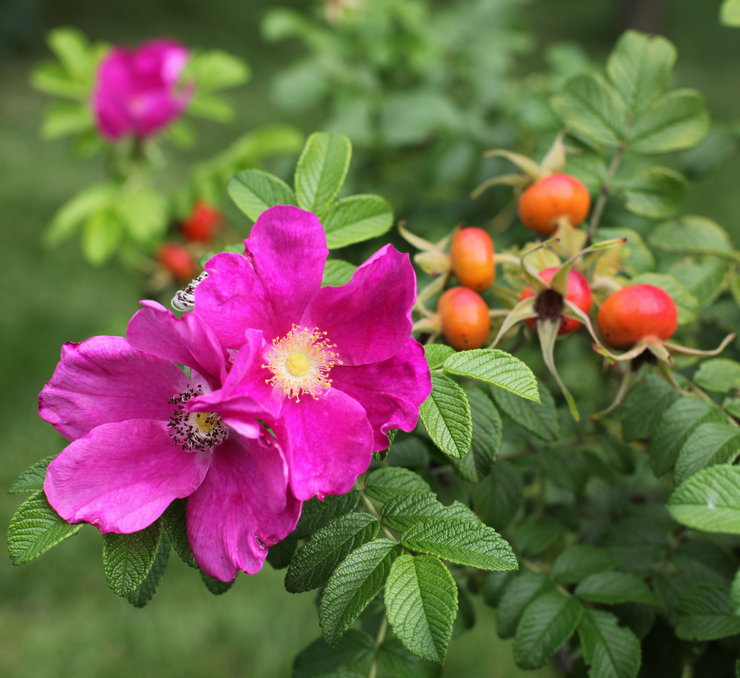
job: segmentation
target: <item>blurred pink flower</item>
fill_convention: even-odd
[[[98,67],[97,80],[92,97],[92,104],[98,129],[105,138],[114,142],[128,135],[144,138],[152,135],[168,125],[183,112],[193,94],[194,84],[180,84],[180,77],[189,57],[189,52],[183,45],[168,39],[157,39],[145,43],[134,49],[118,46],[112,47]]]
[[[220,253],[206,264],[207,277],[195,288],[195,314],[203,318],[226,349],[238,349],[253,330],[260,330],[266,342],[262,360],[241,371],[243,378],[239,384],[233,378],[228,389],[215,390],[204,398],[215,407],[222,397],[248,396],[259,402],[272,392],[282,401],[279,418],[266,418],[287,457],[292,491],[299,500],[347,492],[371,461],[372,452],[387,448],[389,429],[413,430],[417,422],[419,406],[431,392],[431,379],[422,346],[411,337],[411,311],[416,295],[416,278],[408,256],[386,245],[358,268],[347,285],[322,287],[322,277],[328,252],[324,230],[316,215],[291,206],[276,206],[264,212],[253,226],[244,254]]]
[[[156,302],[144,302],[145,308],[132,317],[125,337],[97,336],[77,344],[65,344],[56,371],[39,396],[39,414],[72,442],[49,465],[44,488],[48,501],[65,521],[91,523],[104,532],[133,533],[155,522],[174,499],[187,497],[187,535],[196,560],[206,574],[227,582],[241,570],[254,574],[262,567],[268,548],[293,531],[302,507],[288,486],[288,469],[278,443],[256,419],[274,416],[280,404],[268,395],[259,404],[247,397],[220,398],[220,412],[211,407],[195,411],[209,392],[227,385],[230,362],[211,330],[193,313],[178,319]],[[259,358],[264,341],[258,333],[250,333],[240,350],[237,368]]]

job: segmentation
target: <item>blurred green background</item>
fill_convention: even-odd
[[[49,57],[43,38],[46,31],[61,24],[79,27],[92,39],[133,45],[154,36],[169,35],[189,45],[224,49],[247,59],[254,73],[251,82],[231,95],[240,114],[232,125],[198,124],[200,143],[197,153],[181,154],[172,174],[183,174],[188,164],[218,151],[238,134],[258,124],[277,120],[295,123],[308,132],[322,121],[321,111],[291,117],[276,111],[267,94],[271,78],[302,52],[297,41],[266,44],[260,37],[259,20],[269,3],[238,0],[130,0],[124,4],[93,0],[4,0],[0,8],[0,157],[3,170],[0,185],[2,312],[0,319],[1,425],[5,463],[0,470],[0,487],[7,487],[31,462],[60,450],[65,441],[36,416],[37,394],[53,371],[63,341],[79,341],[95,334],[120,334],[144,293],[141,279],[114,264],[94,270],[83,262],[76,241],[52,251],[41,246],[41,233],[59,204],[101,176],[96,163],[72,155],[64,142],[41,142],[37,133],[47,98],[33,91],[28,84],[30,70],[39,59]],[[6,555],[0,561],[0,677],[230,676],[267,677],[289,676],[293,656],[320,634],[312,594],[290,595],[282,589],[282,574],[266,566],[258,576],[240,576],[232,590],[219,598],[209,594],[197,575],[173,557],[161,590],[146,608],[138,610],[108,592],[101,568],[99,536],[91,527],[22,569],[12,567]],[[667,0],[652,2],[604,0],[530,1],[517,8],[517,20],[533,40],[531,53],[515,65],[521,76],[541,68],[546,46],[558,41],[578,42],[595,60],[603,59],[627,24],[653,29],[669,37],[679,49],[678,78],[681,85],[701,89],[714,119],[736,125],[739,32],[718,25],[719,1]],[[452,641],[445,675],[475,678],[524,675],[514,667],[509,645],[496,638],[493,611],[477,604],[478,621],[475,629]],[[692,186],[684,207],[715,219],[738,238],[737,154],[711,175]],[[22,497],[0,493],[0,521],[5,527]],[[280,4],[300,9],[317,4],[293,1]]]

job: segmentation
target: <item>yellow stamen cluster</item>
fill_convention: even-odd
[[[272,371],[273,376],[265,381],[274,386],[279,386],[288,397],[294,397],[299,402],[302,395],[307,394],[315,399],[331,386],[332,381],[329,377],[330,370],[337,364],[343,364],[335,351],[336,345],[329,342],[326,338],[326,333],[314,328],[300,327],[294,324],[288,334],[281,338],[273,340],[272,345],[267,355],[267,364],[262,366]]]

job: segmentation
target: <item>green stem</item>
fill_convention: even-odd
[[[591,243],[597,229],[610,192],[611,185],[619,165],[626,149],[626,144],[624,141],[618,148],[608,168],[606,176],[602,185],[589,223],[588,232],[588,238],[587,242]]]
[[[373,658],[369,673],[367,678],[376,678],[377,670],[378,651],[384,640],[387,631],[388,625],[387,617],[384,616],[377,634],[375,645],[374,644]]]
[[[360,491],[362,500],[369,513],[377,520],[381,528],[386,536],[397,544],[399,543],[392,533],[383,524],[380,515],[370,499],[367,496],[364,491]]]

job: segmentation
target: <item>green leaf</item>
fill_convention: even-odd
[[[650,232],[649,241],[652,246],[666,252],[680,254],[700,254],[724,257],[731,256],[733,246],[726,232],[712,220],[699,216],[687,215],[675,220],[658,225]]]
[[[432,492],[429,484],[416,473],[408,469],[400,467],[386,467],[370,472],[365,481],[365,492],[371,497],[381,502],[386,503],[394,497],[411,493],[425,493]]]
[[[702,424],[692,431],[679,451],[675,472],[675,482],[678,484],[696,472],[705,467],[733,462],[740,452],[740,428],[724,422]]]
[[[56,456],[52,455],[36,462],[18,476],[9,487],[8,492],[12,494],[30,492],[35,492],[43,490],[44,483],[48,466]]]
[[[434,517],[422,521],[413,525],[401,535],[401,544],[410,550],[436,556],[453,563],[491,571],[512,570],[519,567],[510,545],[492,528],[486,525],[468,520]]]
[[[547,549],[559,538],[563,531],[563,526],[557,521],[547,516],[543,518],[536,516],[528,516],[517,526],[514,540],[517,548],[517,552],[526,557],[533,556],[543,553]]]
[[[411,653],[395,637],[385,640],[379,649],[378,656],[382,664],[395,676],[399,678],[440,678],[442,669],[439,664],[424,660]]]
[[[647,374],[643,381],[630,391],[622,407],[622,434],[626,442],[644,439],[652,436],[664,411],[676,400],[680,398],[680,394],[664,379],[654,374]]]
[[[227,185],[227,191],[232,200],[241,211],[254,222],[265,210],[277,205],[296,205],[296,199],[291,188],[283,181],[277,177],[261,170],[249,169],[237,173],[229,181]]]
[[[45,114],[41,129],[41,137],[49,140],[56,139],[71,134],[84,132],[93,128],[93,121],[91,108],[87,105],[77,102],[60,102],[49,107]]]
[[[211,50],[204,52],[197,52],[191,55],[182,77],[183,81],[194,79],[197,84],[196,92],[209,92],[234,87],[247,81],[250,75],[249,68],[245,61],[226,52],[218,50]]]
[[[502,389],[490,388],[489,392],[502,415],[508,418],[521,427],[541,439],[549,441],[555,439],[559,433],[559,422],[554,400],[548,389],[542,382],[538,382],[538,389],[541,403],[536,403],[520,398]]]
[[[696,642],[715,640],[740,634],[740,617],[731,609],[729,591],[726,586],[700,583],[690,587],[681,593],[676,603],[675,609],[677,616],[675,627],[676,634],[679,638]]]
[[[107,208],[92,214],[85,222],[82,235],[82,252],[88,262],[93,265],[101,265],[110,259],[116,251],[121,242],[123,233],[123,225],[113,212]]]
[[[721,24],[733,27],[740,27],[740,0],[724,0],[720,8],[720,22]]]
[[[139,187],[121,194],[115,208],[115,213],[126,228],[126,232],[138,242],[146,244],[159,241],[163,238],[168,226],[169,219],[167,199],[156,190]]]
[[[484,522],[498,529],[502,529],[510,523],[518,511],[523,499],[522,483],[519,474],[509,462],[497,461],[489,475],[473,488],[473,503],[476,511]]]
[[[672,91],[658,99],[635,120],[629,132],[628,139],[629,149],[633,152],[647,155],[665,153],[689,148],[698,144],[706,135],[709,130],[710,120],[701,94],[695,90],[684,89]]]
[[[325,230],[329,249],[335,249],[374,238],[387,232],[393,224],[393,212],[389,203],[381,197],[373,195],[356,195],[337,200],[323,216],[321,220]]]
[[[601,77],[593,74],[581,74],[568,81],[563,90],[552,98],[551,104],[556,114],[579,135],[599,145],[617,146],[625,136],[625,114],[624,105],[614,88]]]
[[[471,482],[478,482],[489,473],[494,463],[502,441],[503,424],[498,411],[492,401],[483,390],[475,387],[467,387],[465,391],[470,405],[473,424],[473,432],[470,450],[462,460],[451,459],[453,465],[459,474],[465,479]]]
[[[646,273],[633,278],[629,284],[649,284],[660,288],[667,292],[676,304],[678,312],[678,322],[679,326],[692,324],[696,320],[698,312],[698,300],[677,280],[673,277],[669,275],[658,273]]]
[[[83,101],[90,95],[90,83],[74,79],[56,62],[44,62],[35,67],[31,75],[31,83],[34,88],[46,94]]]
[[[425,659],[442,663],[445,658],[458,606],[456,584],[447,567],[436,558],[428,555],[412,556],[404,553],[393,562],[386,582],[384,598],[388,620],[395,634],[410,651]]]
[[[444,361],[444,369],[447,373],[477,380],[500,388],[519,396],[539,403],[540,399],[536,379],[528,366],[518,359],[499,349],[474,349],[455,353]]]
[[[610,605],[621,603],[632,602],[652,606],[657,604],[654,596],[642,579],[634,574],[626,572],[601,572],[590,575],[580,582],[575,591],[575,595],[585,600]]]
[[[695,383],[703,389],[714,392],[725,393],[732,391],[740,391],[740,362],[722,358],[716,358],[703,361],[694,376]]]
[[[690,258],[684,257],[674,263],[667,272],[679,281],[693,295],[697,298],[700,308],[712,305],[719,295],[726,289],[728,282],[728,272],[730,265],[730,261],[712,257]]]
[[[392,497],[383,507],[382,516],[383,523],[395,530],[402,532],[417,523],[432,517],[460,520],[471,520],[478,523],[478,518],[470,508],[456,501],[450,506],[445,506],[438,501],[432,492],[409,492]]]
[[[49,246],[55,246],[64,240],[70,237],[86,218],[109,205],[115,198],[117,191],[115,184],[104,183],[92,186],[84,190],[65,203],[55,214],[49,227],[45,234],[45,243]]]
[[[447,358],[454,354],[455,350],[449,346],[442,344],[429,344],[424,346],[425,355],[429,368],[433,370],[442,367]]]
[[[626,228],[621,228],[600,227],[595,236],[595,242],[602,242],[606,240],[621,238],[626,238],[626,243],[619,248],[623,265],[627,273],[634,276],[655,269],[655,259],[652,252],[645,243],[640,234],[633,230]]]
[[[328,645],[323,638],[319,638],[295,656],[292,678],[312,678],[320,676],[324,676],[341,667],[350,667],[363,662],[370,658],[373,652],[374,641],[367,633],[356,630],[349,630],[333,647]]]
[[[687,183],[683,176],[671,169],[658,166],[641,169],[628,178],[615,181],[615,190],[620,190],[624,193],[626,209],[634,214],[648,219],[659,220],[674,217],[679,212],[682,201],[687,189]]]
[[[584,613],[578,629],[586,663],[590,665],[589,677],[594,678],[636,678],[641,664],[641,650],[639,640],[631,630],[619,626],[616,618],[611,612],[595,609],[588,609]]]
[[[621,563],[606,548],[584,544],[577,544],[568,547],[560,553],[553,564],[552,575],[558,582],[569,584],[578,583],[590,575],[610,571],[617,567]]]
[[[288,567],[296,550],[298,540],[292,535],[289,536],[270,547],[266,558],[267,562],[276,570],[283,569]]]
[[[69,524],[60,517],[49,504],[43,492],[39,491],[27,499],[19,508],[11,519],[8,531],[8,548],[11,561],[14,565],[22,565],[38,557],[68,537],[79,531],[82,524]]]
[[[303,539],[309,536],[335,518],[354,510],[360,500],[360,492],[353,490],[348,493],[341,495],[329,495],[321,502],[316,497],[304,503],[299,521],[293,533],[296,538]]]
[[[330,259],[326,261],[322,279],[322,286],[342,286],[350,281],[357,267],[350,263],[339,259]]]
[[[497,632],[500,638],[504,639],[513,637],[523,614],[528,605],[536,598],[542,594],[554,590],[554,584],[548,577],[540,573],[524,571],[519,575],[505,588],[498,607],[497,620]]]
[[[201,571],[200,574],[203,582],[211,594],[216,595],[221,595],[228,591],[232,587],[235,580],[225,582],[209,576],[205,572]]]
[[[304,592],[321,586],[328,580],[333,570],[350,551],[376,537],[379,529],[379,523],[370,514],[353,512],[335,519],[313,534],[307,542],[297,551],[288,568],[285,579],[285,589],[292,593]]]
[[[704,423],[719,423],[725,420],[722,412],[710,402],[691,396],[684,396],[672,403],[663,413],[655,430],[650,451],[650,459],[651,465],[656,475],[661,475],[673,468],[677,460],[680,450],[694,429]]]
[[[91,76],[93,63],[90,44],[84,34],[75,28],[65,27],[60,27],[49,32],[47,42],[69,75],[78,80],[85,80]]]
[[[233,105],[226,99],[220,95],[201,92],[197,91],[190,101],[186,110],[188,115],[198,117],[204,119],[222,123],[230,122],[234,118],[235,112]]]
[[[514,642],[514,659],[519,667],[529,670],[541,668],[555,652],[567,642],[576,629],[584,611],[578,600],[570,596],[555,591],[545,593],[539,596],[526,608],[518,625]]]
[[[668,84],[676,57],[676,49],[668,40],[659,36],[650,36],[629,29],[622,35],[607,62],[606,70],[627,111],[637,116],[659,97]]]
[[[329,645],[335,644],[350,627],[370,602],[381,591],[393,561],[400,555],[401,549],[392,540],[380,538],[364,544],[350,553],[333,572],[324,590],[320,600],[319,619],[324,637]]]
[[[670,496],[667,507],[674,519],[689,527],[703,531],[733,534],[740,534],[740,467],[727,465],[716,465],[699,471],[682,483]]]
[[[727,398],[722,402],[722,407],[725,411],[736,419],[740,420],[740,398]]]
[[[472,417],[469,403],[463,389],[450,378],[445,375],[433,372],[431,376],[432,386],[432,392],[420,407],[420,415],[423,423],[432,441],[446,456],[460,459],[464,457],[470,448],[472,436]]]
[[[299,206],[320,216],[330,207],[343,185],[349,166],[351,154],[351,144],[349,139],[342,135],[318,132],[310,135],[298,161],[295,176],[295,190]]]
[[[169,559],[170,547],[170,541],[165,531],[162,535],[157,555],[147,576],[138,589],[128,596],[129,602],[136,607],[144,607],[155,595],[161,583]]]
[[[147,577],[152,567],[158,552],[162,534],[162,526],[159,520],[137,533],[127,534],[107,533],[103,535],[103,565],[106,579],[110,588],[119,596],[127,597],[137,591]]]
[[[187,499],[175,499],[164,512],[162,518],[162,523],[171,544],[173,548],[182,561],[192,568],[198,568],[187,535],[186,513]]]

